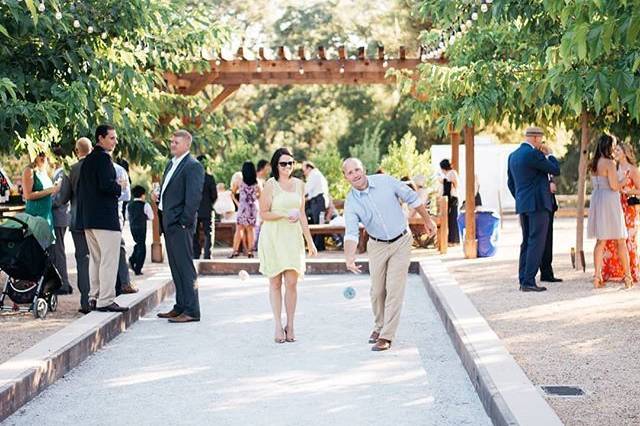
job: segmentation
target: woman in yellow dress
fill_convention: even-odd
[[[273,177],[266,181],[262,195],[259,200],[261,217],[263,221],[260,232],[258,251],[260,262],[260,272],[269,278],[270,285],[269,292],[275,324],[275,343],[295,342],[294,319],[297,300],[297,279],[305,273],[305,240],[306,240],[309,256],[315,256],[317,252],[310,233],[305,212],[304,183],[291,175],[295,161],[290,152],[285,148],[280,148],[272,155],[271,164]],[[282,327],[281,317],[282,309],[282,286],[283,282],[286,289],[284,301],[287,318],[286,327]]]

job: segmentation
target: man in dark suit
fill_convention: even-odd
[[[95,135],[97,143],[92,152],[86,156],[81,167],[78,185],[77,224],[78,228],[84,230],[90,253],[89,273],[90,277],[90,299],[96,300],[96,310],[104,312],[123,312],[129,308],[119,306],[114,300],[116,296],[115,288],[118,266],[121,231],[118,213],[118,199],[125,182],[118,182],[110,153],[115,147],[117,143],[117,136],[114,128],[108,125],[101,125],[97,127]]]
[[[196,158],[203,166],[205,170],[204,182],[202,192],[202,197],[198,211],[196,228],[193,243],[194,259],[199,259],[202,249],[204,249],[204,259],[210,259],[211,255],[210,252],[212,243],[211,238],[211,229],[213,205],[217,198],[217,191],[215,179],[212,175],[206,172],[206,156],[201,155]],[[201,228],[204,235],[203,248],[201,245],[199,234]]]
[[[553,203],[549,183],[549,175],[560,175],[560,168],[557,159],[551,155],[551,151],[543,142],[543,131],[537,127],[528,127],[525,132],[525,141],[508,158],[508,187],[516,202],[516,211],[520,216],[520,220],[523,240],[520,248],[519,271],[519,282],[521,291],[545,291],[546,287],[536,286],[535,276],[539,268],[544,250],[549,222],[549,214],[553,209]]]
[[[69,174],[70,190],[66,191],[61,190],[58,194],[62,194],[58,202],[62,203],[66,202],[70,202],[70,212],[69,227],[75,247],[75,254],[77,274],[77,288],[80,294],[80,307],[79,312],[87,314],[93,309],[95,309],[95,304],[91,306],[89,300],[90,283],[89,274],[89,251],[84,231],[77,227],[78,184],[80,176],[80,171],[85,157],[91,152],[92,148],[91,142],[88,138],[82,137],[76,141],[75,148],[75,153],[79,161],[71,166]]]
[[[196,218],[201,199],[205,173],[202,165],[189,154],[192,138],[191,134],[184,130],[178,130],[173,135],[171,143],[171,153],[173,157],[167,166],[162,181],[158,207],[162,214],[163,225],[166,248],[173,281],[176,288],[176,303],[171,311],[164,313],[159,313],[158,317],[165,318],[174,323],[183,323],[201,320],[197,284],[197,275],[193,262],[193,238],[196,226]]]
[[[540,266],[540,281],[547,282],[562,282],[563,280],[555,276],[552,265],[553,255],[553,228],[555,212],[558,210],[558,206],[555,194],[556,192],[556,184],[551,176],[549,180],[550,191],[552,195],[552,209],[549,213],[549,223],[545,245],[545,246]]]

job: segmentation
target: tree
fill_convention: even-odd
[[[429,179],[432,175],[430,155],[429,150],[420,154],[416,148],[416,138],[409,131],[401,140],[390,145],[388,154],[382,159],[381,166],[385,173],[400,178],[405,177],[412,178],[417,175],[422,175]]]
[[[171,121],[165,118],[188,116],[192,110],[204,107],[206,99],[197,97],[188,99],[166,91],[163,75],[165,71],[178,72],[207,67],[202,47],[218,48],[227,36],[225,29],[204,12],[190,7],[184,0],[134,0],[123,2],[114,0],[73,2],[53,0],[37,4],[33,0],[9,1],[0,3],[0,135],[0,149],[4,151],[25,150],[32,153],[44,149],[53,143],[61,143],[69,150],[78,136],[90,136],[96,124],[109,121],[118,130],[123,152],[133,160],[151,162],[168,150],[162,142],[171,130],[182,124],[179,119]],[[220,129],[220,118],[211,117],[205,125]]]

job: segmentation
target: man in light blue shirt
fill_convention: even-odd
[[[425,206],[414,191],[404,183],[388,175],[366,175],[362,162],[356,158],[349,158],[343,162],[343,172],[352,187],[346,198],[344,212],[346,228],[344,245],[347,269],[355,273],[361,273],[360,267],[355,264],[356,251],[359,237],[359,223],[363,225],[370,237],[367,247],[371,280],[371,289],[370,294],[375,326],[368,342],[374,344],[372,351],[383,351],[389,349],[398,327],[408,272],[412,242],[412,235],[408,228],[408,223],[400,204],[404,202],[417,211],[424,220],[426,235],[435,235],[436,227]]]

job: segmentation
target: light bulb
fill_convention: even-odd
[[[494,1],[492,0],[486,0],[484,1],[488,4],[490,4]]]
[[[40,3],[38,6],[38,10],[41,12],[43,12],[47,9],[46,8],[44,3]]]
[[[463,23],[460,25],[460,29],[462,32],[466,31],[467,27],[466,27],[465,23]]]
[[[94,30],[93,26],[89,26],[87,29],[88,33],[90,34],[94,32]]]
[[[101,37],[102,39],[106,39],[107,37],[107,32],[103,32],[101,35]]]
[[[56,12],[55,17],[57,20],[61,20],[63,16],[61,12]]]
[[[220,66],[221,62],[218,58],[215,62],[216,66]]]
[[[478,15],[477,12],[473,12],[471,16],[471,18],[474,22],[475,21],[478,19]]]
[[[473,23],[474,22],[470,19],[469,18],[466,22],[467,29],[470,29],[472,27]]]
[[[480,8],[483,13],[486,13],[488,10],[488,5],[484,3],[482,3]]]
[[[304,70],[301,66],[299,69],[299,74],[302,75],[304,74]]]
[[[80,23],[79,20],[74,20],[73,25],[75,28],[79,28],[80,27]]]
[[[451,36],[449,40],[449,44],[452,45],[450,44],[454,44],[455,40],[455,36]]]
[[[383,63],[383,68],[389,67],[388,66],[388,61],[385,59]]]
[[[256,68],[256,72],[260,73],[262,72],[262,68],[260,64],[258,64]]]
[[[339,74],[344,74],[345,70],[343,64],[340,68],[339,72],[341,73]]]

